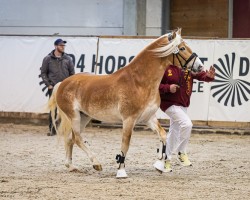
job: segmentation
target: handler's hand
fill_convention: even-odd
[[[48,89],[53,89],[53,87],[54,86],[50,85],[49,84]]]
[[[171,84],[170,87],[170,91],[171,93],[175,93],[177,90],[177,89],[181,88],[179,86],[175,84]]]
[[[215,76],[215,70],[214,66],[211,66],[208,72],[206,69],[206,74],[207,72],[206,76],[210,78],[214,78]]]

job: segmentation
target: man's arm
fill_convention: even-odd
[[[161,94],[167,93],[171,92],[169,93],[174,93],[179,89],[179,85],[173,84],[163,84],[161,83],[159,87],[159,90]]]
[[[215,69],[212,65],[209,70],[203,71],[199,73],[192,74],[193,78],[198,80],[201,81],[210,82],[214,80],[215,74]]]
[[[41,77],[43,80],[46,86],[48,87],[50,86],[50,82],[47,74],[48,72],[48,64],[49,60],[48,57],[45,57],[43,60],[41,68],[40,67],[41,73]]]
[[[74,63],[73,62],[71,57],[69,57],[69,67],[68,68],[69,72],[69,76],[76,74],[75,73]]]

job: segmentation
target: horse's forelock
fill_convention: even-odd
[[[165,57],[171,54],[175,49],[182,41],[182,39],[181,35],[176,32],[175,38],[173,38],[173,39],[169,41],[170,38],[172,38],[172,33],[166,34],[160,37],[159,39],[161,40],[162,39],[166,39],[167,37],[168,41],[168,43],[166,46],[163,42],[160,46],[161,47],[155,48],[157,49],[152,50],[158,58],[159,57]]]

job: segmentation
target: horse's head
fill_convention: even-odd
[[[163,42],[159,42],[160,46],[153,50],[156,54],[157,56],[162,57],[167,57],[170,62],[174,65],[181,67],[185,70],[187,69],[194,72],[198,72],[203,71],[204,67],[201,61],[197,55],[196,53],[192,52],[191,48],[190,48],[182,38],[181,35],[181,29],[177,29],[177,30],[171,33],[164,35],[160,38]]]

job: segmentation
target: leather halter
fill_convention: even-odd
[[[173,52],[173,65],[174,63],[174,56],[176,56],[182,68],[182,71],[186,71],[187,70],[188,72],[185,76],[184,78],[186,82],[189,75],[190,72],[192,71],[193,67],[194,64],[196,59],[198,56],[196,53],[192,53],[188,59],[187,60],[179,53],[179,49],[177,47],[175,52]],[[187,69],[187,66],[189,62],[190,64],[190,60],[191,62],[193,58],[194,58],[193,62],[191,66],[191,68]],[[178,85],[181,86],[182,86],[181,79],[181,77],[180,77]],[[184,66],[182,63],[180,59],[180,57],[185,61]]]
[[[175,55],[178,60],[183,70],[186,70],[187,68],[188,62],[189,64],[191,60],[194,59],[190,69],[188,69],[188,71],[192,71],[193,67],[194,64],[196,59],[198,56],[196,53],[192,53],[190,57],[186,60],[179,52],[179,50],[178,48],[178,52],[174,52],[173,55],[173,65],[174,63],[174,57]],[[184,66],[182,63],[180,59],[180,57],[185,61]]]
[[[186,60],[180,53],[180,49],[179,51],[178,45],[175,50],[173,52],[173,66],[174,64],[174,56],[175,58],[175,55],[178,60],[181,66],[183,71],[189,70],[188,71],[188,73],[185,79],[186,80],[188,76],[189,72],[193,70],[193,66],[195,62],[195,61],[198,56],[196,53],[192,53],[188,59]],[[173,35],[171,34],[168,35],[168,39],[170,42],[173,38]],[[187,65],[193,60],[193,62],[191,66],[191,68],[187,69]],[[185,61],[184,66],[182,63],[180,59],[181,58]]]
[[[186,60],[179,52],[179,48],[177,46],[176,48],[173,52],[173,66],[174,64],[174,56],[176,56],[183,70],[186,70],[187,68],[188,63],[194,58],[194,60],[190,69],[187,70],[191,71],[193,68],[193,66],[195,61],[198,56],[196,53],[192,53],[190,57]],[[172,34],[168,34],[168,41],[171,41],[173,39],[173,35]],[[185,62],[184,66],[180,60],[180,56]]]

